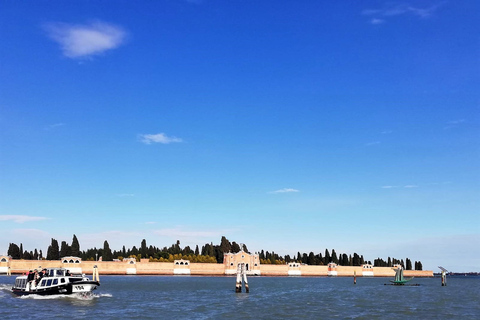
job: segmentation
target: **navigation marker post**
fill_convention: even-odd
[[[240,293],[242,290],[242,279],[243,277],[243,282],[245,286],[245,289],[246,293],[249,293],[249,289],[247,277],[246,272],[245,263],[239,263],[237,266],[236,288],[235,291],[236,293]]]
[[[92,276],[92,281],[96,281],[100,282],[99,277],[99,275],[97,265],[94,265]]]
[[[442,282],[442,286],[446,286],[447,284],[447,280],[446,275],[448,271],[444,268],[440,266],[438,267],[442,270],[441,275]]]

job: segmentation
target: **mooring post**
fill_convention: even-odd
[[[99,275],[97,265],[94,265],[92,279],[92,281],[98,281],[99,283]]]
[[[242,264],[242,268],[243,280],[245,285],[245,289],[246,293],[249,293],[249,289],[247,277],[245,266],[246,265]]]
[[[237,266],[236,286],[236,290],[235,288],[236,293],[240,293],[242,289],[242,264],[239,263]]]
[[[447,285],[446,280],[446,272],[442,270],[441,279],[442,277],[442,286],[446,286]]]
[[[8,266],[7,271],[7,276],[11,276],[11,268],[12,267]]]
[[[235,291],[238,293],[242,291],[242,280],[246,288],[245,289],[246,293],[249,293],[249,289],[247,277],[245,264],[243,263],[239,263],[237,266],[236,288]]]
[[[354,270],[354,284],[356,284],[356,270]]]

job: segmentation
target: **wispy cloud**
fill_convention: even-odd
[[[420,186],[416,185],[406,185],[402,187],[403,186],[393,185],[384,185],[386,186],[381,186],[382,189],[386,189],[403,188],[417,188]]]
[[[102,22],[94,22],[89,24],[79,25],[60,23],[50,23],[44,27],[50,38],[59,44],[64,55],[69,58],[82,58],[103,53],[108,50],[114,49],[120,46],[126,40],[126,32],[120,27],[110,24]]]
[[[13,232],[13,234],[17,235],[21,235],[23,237],[36,238],[37,240],[41,238],[49,238],[50,236],[51,235],[47,232],[42,230],[36,229],[14,229]]]
[[[275,191],[268,192],[272,194],[285,193],[291,193],[300,192],[299,190],[291,188],[282,188],[284,189],[280,189]]]
[[[135,195],[133,194],[124,193],[122,194],[118,194],[115,196],[120,197],[135,197]]]
[[[382,142],[378,141],[374,141],[372,142],[366,143],[365,146],[371,146],[378,145]]]
[[[34,216],[20,215],[0,215],[0,221],[11,221],[17,223],[23,223],[27,222],[40,221],[49,219],[50,218]]]
[[[44,128],[46,130],[53,130],[57,128],[62,127],[66,125],[65,123],[57,123],[49,125]]]
[[[426,8],[421,8],[413,6],[407,3],[400,3],[390,2],[386,4],[383,8],[377,9],[367,9],[362,11],[363,15],[373,16],[369,23],[375,24],[379,24],[384,23],[386,18],[393,17],[393,16],[410,15],[416,16],[422,18],[427,18],[431,16],[437,9],[445,3],[444,1]]]
[[[452,129],[457,127],[461,125],[467,121],[464,119],[459,119],[457,120],[448,121],[444,127],[445,130]]]
[[[390,134],[394,131],[390,130],[384,130],[386,131],[382,131],[381,134]]]
[[[158,143],[165,144],[166,144],[182,142],[184,141],[180,138],[174,137],[169,137],[165,134],[163,133],[160,133],[156,134],[140,134],[139,137],[140,141],[146,144]]]
[[[185,229],[181,227],[174,228],[170,228],[160,229],[153,232],[159,236],[163,236],[177,238],[212,238],[219,237],[224,234],[225,234],[225,230],[202,231],[191,230]]]
[[[385,20],[383,19],[374,18],[370,20],[370,23],[376,25],[377,25],[385,23]]]

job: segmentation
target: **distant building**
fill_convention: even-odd
[[[174,275],[190,275],[190,261],[181,259],[182,260],[174,260],[174,271],[173,269]]]
[[[362,276],[374,276],[373,267],[371,264],[363,264],[362,267]]]
[[[337,270],[337,264],[333,262],[331,262],[328,264],[328,268],[327,275],[330,276],[336,276],[338,275]]]
[[[225,274],[236,274],[237,270],[238,264],[243,263],[245,264],[245,269],[248,275],[260,275],[260,260],[258,254],[251,254],[242,250],[236,253],[224,253],[224,258]]]
[[[78,257],[71,256],[67,256],[60,259],[61,260],[63,264],[78,264],[82,262],[82,259]]]

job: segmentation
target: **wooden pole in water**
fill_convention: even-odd
[[[245,267],[245,265],[243,265],[243,280],[245,285],[245,289],[246,293],[249,293],[249,289],[247,277]]]
[[[242,289],[242,264],[239,263],[237,266],[236,286],[235,292],[238,293],[240,293]]]
[[[356,270],[354,270],[354,284],[356,284]]]
[[[236,288],[235,290],[238,294],[239,293],[242,291],[242,280],[246,288],[245,289],[246,293],[249,293],[249,289],[247,277],[246,272],[245,264],[243,263],[239,263],[237,266]]]
[[[7,276],[11,276],[11,270],[10,266],[8,266],[7,271]]]
[[[446,282],[446,272],[442,270],[441,279],[442,277],[442,286],[446,286],[447,285]]]
[[[97,265],[94,265],[94,267],[92,277],[92,281],[98,281],[99,283],[99,275]]]

